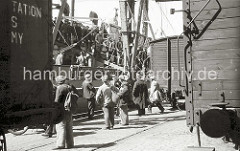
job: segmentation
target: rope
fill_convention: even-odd
[[[127,6],[131,15],[133,22],[134,26],[133,24],[134,28],[136,28],[136,24],[135,17],[128,2],[127,1]]]
[[[74,27],[74,31],[77,37],[77,39],[79,39],[78,34],[77,34],[75,26],[72,27]]]
[[[63,35],[61,31],[58,29],[58,32],[63,39],[65,43],[69,46],[69,45]],[[55,25],[56,25],[54,22],[52,23]]]
[[[158,5],[160,9],[161,12],[168,22],[173,30],[175,33],[175,31],[171,23],[164,12],[163,11],[160,5]],[[161,16],[162,16],[162,15],[161,14]]]
[[[71,49],[75,47],[77,44],[81,42],[94,31],[97,29],[96,27],[93,29],[86,35],[80,40],[78,42],[74,43],[69,46],[62,49],[62,51],[66,51]]]
[[[86,23],[91,21],[80,21],[73,18],[68,18],[68,20],[73,21],[80,23],[87,24],[88,25],[97,26],[92,24],[90,23]]]
[[[147,20],[149,23],[150,29],[152,33],[153,38],[155,39],[155,37],[154,33],[153,28],[150,22],[149,16],[147,15],[146,4],[144,3],[143,11],[144,13],[143,14],[146,22]],[[165,37],[166,37],[166,35],[161,26],[160,28],[161,30]]]

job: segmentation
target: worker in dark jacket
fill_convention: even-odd
[[[96,90],[92,84],[91,75],[92,74],[86,74],[85,77],[85,79],[82,84],[83,92],[83,97],[87,100],[88,104],[88,117],[89,119],[93,119],[94,115],[95,105],[95,100]]]
[[[63,120],[60,123],[56,124],[57,138],[57,148],[55,149],[73,148],[74,146],[73,134],[72,123],[72,114],[70,111],[64,110]],[[64,103],[66,99],[66,97],[69,91],[69,85],[65,83],[66,81],[66,77],[62,76],[57,76],[56,79],[55,78],[57,84],[58,84],[56,92],[55,102],[61,103],[64,107]]]
[[[127,125],[129,124],[128,109],[128,102],[130,101],[130,97],[128,97],[132,94],[130,94],[129,85],[127,81],[125,80],[127,79],[124,79],[121,84],[120,93],[119,91],[118,95],[120,99],[119,103],[120,117],[121,123],[119,124],[123,125]]]
[[[97,33],[95,37],[96,51],[96,57],[101,57],[102,47],[103,47],[104,35],[102,30],[100,30],[99,33]]]
[[[137,106],[138,111],[138,115],[145,115],[145,108],[148,97],[148,90],[147,85],[143,79],[142,81],[143,77],[141,73],[137,73],[136,77],[137,81],[134,83],[133,90],[132,95],[133,93],[133,101]]]

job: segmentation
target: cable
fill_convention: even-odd
[[[164,12],[163,11],[161,7],[161,5],[160,7],[158,3],[158,5],[159,7],[161,12],[168,22],[173,30],[175,33],[175,31],[171,23]],[[162,16],[162,15],[161,14],[161,16]]]
[[[144,9],[143,10],[144,14],[143,12],[144,16],[149,23],[150,29],[150,30],[152,33],[153,38],[155,39],[155,37],[152,25],[150,21],[150,19],[147,13],[145,12],[147,12],[145,3],[144,5]],[[165,36],[166,38],[166,35],[162,28],[163,27],[160,27],[162,32]]]
[[[67,42],[62,33],[58,28],[58,32],[63,39],[65,43],[69,46],[70,46]],[[57,25],[55,23],[52,24]]]
[[[74,27],[74,31],[77,37],[77,39],[79,39],[75,26],[72,27]]]
[[[136,28],[136,24],[135,17],[128,2],[127,1],[127,6],[131,15],[131,19],[133,20],[133,24],[134,28]]]

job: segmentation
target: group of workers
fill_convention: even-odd
[[[84,82],[82,83],[83,93],[83,97],[87,100],[88,104],[88,117],[90,120],[94,118],[95,103],[99,104],[102,108],[104,115],[105,126],[102,129],[107,130],[114,129],[114,123],[115,107],[117,107],[120,119],[120,124],[124,126],[129,125],[128,107],[132,101],[135,104],[138,111],[139,116],[145,115],[145,109],[148,103],[148,110],[151,114],[151,109],[153,104],[157,106],[161,112],[161,113],[165,111],[161,104],[163,100],[162,94],[160,90],[159,84],[153,78],[149,90],[143,75],[140,73],[136,73],[136,82],[133,82],[128,75],[121,75],[117,78],[109,74],[103,74],[102,79],[103,84],[96,90],[92,83],[92,74],[86,74]],[[57,141],[57,145],[56,149],[70,148],[74,147],[73,131],[72,126],[72,115],[71,111],[63,110],[63,117],[62,121],[56,125]],[[58,76],[54,79],[58,85],[56,89],[55,101],[63,105],[68,93],[68,89],[69,85],[65,76]],[[74,87],[75,86],[71,86],[76,93],[78,93]]]

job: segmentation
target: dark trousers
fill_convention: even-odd
[[[88,118],[91,119],[94,117],[95,103],[95,98],[90,98],[92,99],[87,99],[88,105]]]
[[[105,123],[106,128],[110,128],[114,126],[114,107],[103,107],[102,109],[104,113],[104,117]]]
[[[153,105],[155,104],[159,109],[159,111],[160,109],[162,113],[164,110],[164,109],[160,102],[156,102],[158,103],[150,103],[148,106],[148,110],[151,111]]]
[[[56,132],[56,128],[55,125],[51,124],[52,125],[48,125],[46,131],[45,129],[45,134],[48,134],[50,138],[53,134],[57,133]]]
[[[138,109],[138,115],[145,115],[145,109]]]
[[[145,115],[145,108],[141,107],[138,105],[137,104],[138,114],[138,115],[142,116],[140,115]]]

